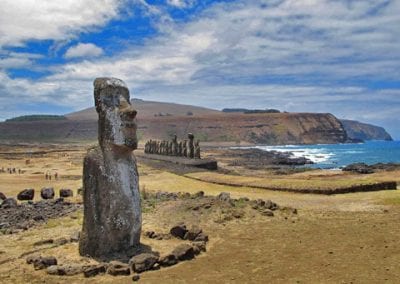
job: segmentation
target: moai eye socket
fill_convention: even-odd
[[[107,107],[119,107],[120,103],[120,96],[118,95],[113,95],[111,96],[103,96],[101,99],[102,103]]]

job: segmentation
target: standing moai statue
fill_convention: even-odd
[[[99,116],[98,131],[99,147],[90,149],[84,159],[83,172],[83,193],[84,211],[83,226],[79,243],[79,251],[82,256],[89,256],[101,259],[107,259],[126,253],[139,245],[142,223],[140,197],[136,161],[132,151],[137,148],[136,123],[136,112],[130,103],[129,90],[123,81],[113,78],[99,78],[94,81],[94,91],[95,105]]]
[[[182,150],[183,154],[183,157],[188,157],[187,144],[187,140],[185,140],[183,141],[183,145],[182,149],[184,150]]]
[[[188,133],[189,144],[188,149],[189,147],[188,156],[190,158],[194,158],[194,135],[192,133]]]
[[[174,135],[173,139],[172,140],[172,155],[174,156],[178,156],[178,148],[177,135]]]
[[[177,156],[182,156],[183,155],[182,150],[183,152],[182,146],[182,142],[181,140],[178,144],[178,151]]]
[[[194,158],[199,159],[201,159],[201,155],[200,150],[199,140],[196,140],[194,147]]]

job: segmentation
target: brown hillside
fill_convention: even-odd
[[[198,116],[211,115],[221,113],[220,111],[206,108],[188,105],[169,103],[164,102],[146,101],[138,99],[132,99],[132,103],[141,118],[149,118],[161,115],[165,116],[168,114],[175,116],[188,116],[188,112],[190,112],[194,115],[191,116]],[[97,114],[94,107],[92,107],[76,112],[65,115],[69,120],[97,120]]]
[[[175,133],[180,137],[185,137],[187,132],[193,132],[197,138],[203,141],[243,141],[261,144],[302,144],[325,143],[341,143],[347,141],[347,136],[340,122],[337,118],[330,114],[296,113],[250,114],[243,114],[236,113],[232,114],[224,114],[193,118],[187,117],[163,117],[147,119],[139,119],[139,131],[144,139],[154,138],[163,139],[168,139]]]

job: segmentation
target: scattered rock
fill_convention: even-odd
[[[77,189],[77,194],[79,195],[83,195],[83,188],[82,187]]]
[[[204,195],[204,191],[198,191],[200,192],[196,192],[193,196],[195,198],[199,198],[204,197],[205,193]]]
[[[7,198],[4,193],[0,192],[0,200],[5,200]]]
[[[198,234],[194,240],[196,242],[208,242],[209,240],[209,239],[208,235],[202,232],[201,234],[200,232],[199,236]]]
[[[60,238],[56,240],[55,239],[54,243],[59,246],[66,244],[69,242],[66,238]]]
[[[33,244],[35,246],[40,246],[49,244],[53,244],[54,242],[54,240],[52,239],[47,239],[39,241],[38,241]]]
[[[33,265],[35,270],[39,270],[44,269],[48,267],[53,265],[57,265],[57,260],[54,256],[44,257],[40,256],[35,258],[31,261],[33,261]],[[27,261],[28,263],[28,260]]]
[[[183,239],[192,241],[196,239],[197,236],[201,233],[202,233],[202,231],[199,227],[195,226],[194,225],[191,229],[186,232]]]
[[[192,246],[195,247],[196,247],[200,250],[198,251],[205,252],[206,252],[206,242],[200,241],[194,241],[196,242],[192,242]]]
[[[41,191],[41,197],[44,199],[53,199],[55,194],[53,188],[42,188]]]
[[[183,261],[186,260],[190,260],[194,258],[195,256],[194,250],[192,246],[188,244],[182,244],[178,246],[170,253],[173,255],[179,260]]]
[[[47,268],[47,274],[54,275],[64,276],[63,275],[69,276],[76,275],[82,273],[83,269],[84,268],[80,265],[53,265],[48,267]]]
[[[1,208],[5,209],[16,208],[18,206],[17,201],[13,198],[7,198],[2,202],[1,207]]]
[[[140,280],[140,275],[139,274],[135,274],[134,276],[133,274],[132,281],[134,281],[135,282]]]
[[[343,168],[342,167],[342,171],[349,171],[358,173],[363,174],[369,174],[374,173],[373,168],[364,163],[354,163],[349,165],[348,165]]]
[[[221,192],[217,197],[218,200],[226,202],[229,202],[231,198],[230,197],[230,193],[225,192]]]
[[[270,209],[266,209],[260,213],[263,214],[261,215],[272,217],[274,216],[274,214]]]
[[[102,264],[92,265],[84,268],[83,272],[84,276],[88,278],[89,277],[93,277],[99,274],[102,274],[106,272],[106,267],[108,266],[104,263],[100,263]]]
[[[177,257],[173,254],[169,254],[160,258],[159,263],[162,266],[170,266],[174,265],[178,263],[178,261]]]
[[[69,241],[72,242],[79,242],[80,237],[80,233],[81,232],[77,231],[75,232],[71,235],[71,236]]]
[[[19,194],[18,192],[17,199],[21,201],[24,200],[33,200],[34,196],[34,189],[26,189],[22,190]]]
[[[179,224],[171,228],[170,233],[173,236],[182,239],[184,239],[184,237],[187,231],[186,225],[182,224]]]
[[[125,275],[130,275],[130,270],[129,265],[118,261],[111,261],[108,266],[107,271],[107,273],[114,276]]]
[[[159,257],[154,254],[148,253],[142,253],[131,258],[129,262],[130,268],[131,266],[132,271],[140,273],[144,271],[146,271],[152,269],[154,265],[158,262],[159,258]]]
[[[70,189],[60,189],[59,194],[59,196],[64,198],[68,197],[72,197],[73,195],[73,191]]]

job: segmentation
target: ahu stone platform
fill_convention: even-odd
[[[156,160],[173,163],[178,165],[187,166],[205,169],[210,170],[217,170],[218,168],[217,162],[216,160],[208,159],[190,159],[185,157],[169,156],[154,154],[136,153],[136,155],[147,159]]]

